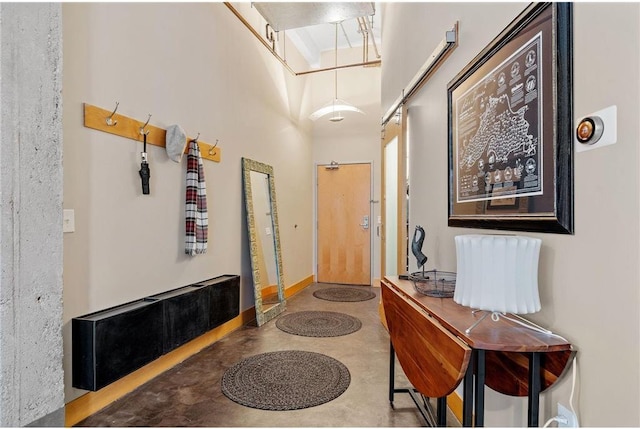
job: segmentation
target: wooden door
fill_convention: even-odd
[[[361,164],[345,164],[317,167],[317,281],[324,283],[371,285],[371,216],[370,212],[371,196],[371,165],[367,163]]]

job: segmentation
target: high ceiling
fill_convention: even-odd
[[[364,33],[370,38],[368,44],[378,50],[381,44],[380,19],[380,12],[376,4],[372,2],[296,2],[292,3],[275,2],[253,3],[253,5],[275,31],[284,31],[309,63],[312,68],[319,67],[320,63],[320,56],[322,52],[335,49],[336,39],[336,30],[335,23],[338,23],[338,48],[363,47]]]

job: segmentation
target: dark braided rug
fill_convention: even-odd
[[[222,391],[231,400],[248,407],[266,410],[294,410],[316,406],[330,401],[341,395],[350,385],[350,374],[346,366],[334,358],[318,353],[302,351],[278,351],[253,356],[240,361],[225,372],[222,379]]]
[[[328,288],[320,289],[314,292],[313,296],[320,299],[332,301],[349,302],[365,301],[373,298],[377,295],[375,293],[357,286],[348,287]]]
[[[280,316],[276,321],[276,326],[281,330],[290,334],[311,337],[335,337],[349,334],[358,331],[362,325],[361,321],[357,318],[343,313],[324,311],[301,311]]]

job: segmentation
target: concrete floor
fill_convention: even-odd
[[[371,288],[378,295],[375,299],[359,302],[333,302],[316,298],[311,294],[320,288],[337,286],[326,284],[313,284],[288,300],[286,312],[314,310],[343,312],[362,320],[362,328],[357,332],[341,337],[317,338],[292,335],[277,329],[274,319],[261,327],[246,326],[236,331],[152,380],[109,406],[79,423],[78,426],[169,426],[244,427],[413,427],[426,425],[408,394],[395,394],[394,408],[389,404],[388,394],[389,374],[389,336],[379,319],[378,308],[380,288]],[[330,402],[306,409],[289,411],[268,411],[245,407],[228,399],[221,391],[221,379],[226,369],[248,356],[277,350],[299,350],[317,352],[333,357],[348,367],[352,382],[342,395]],[[400,366],[396,364],[396,387],[406,387],[408,384]],[[449,413],[447,426],[460,426],[454,417]]]

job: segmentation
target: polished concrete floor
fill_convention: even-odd
[[[315,298],[312,293],[320,288],[338,286],[326,284],[313,284],[288,300],[286,312],[315,310],[342,312],[358,318],[363,322],[360,331],[340,337],[318,338],[292,335],[277,329],[274,319],[261,327],[246,326],[234,332],[81,422],[78,426],[139,426],[270,427],[413,427],[426,425],[408,394],[395,394],[394,407],[390,404],[388,395],[389,375],[389,336],[379,319],[378,308],[380,288],[370,288],[378,295],[375,299],[359,302],[333,302]],[[347,390],[337,398],[327,403],[306,409],[289,411],[271,411],[249,408],[231,401],[221,392],[221,379],[226,369],[248,356],[278,350],[300,350],[322,353],[341,361],[350,370],[351,382]],[[407,383],[400,366],[396,365],[395,387],[406,387]],[[450,413],[447,420],[449,426],[459,426]]]

